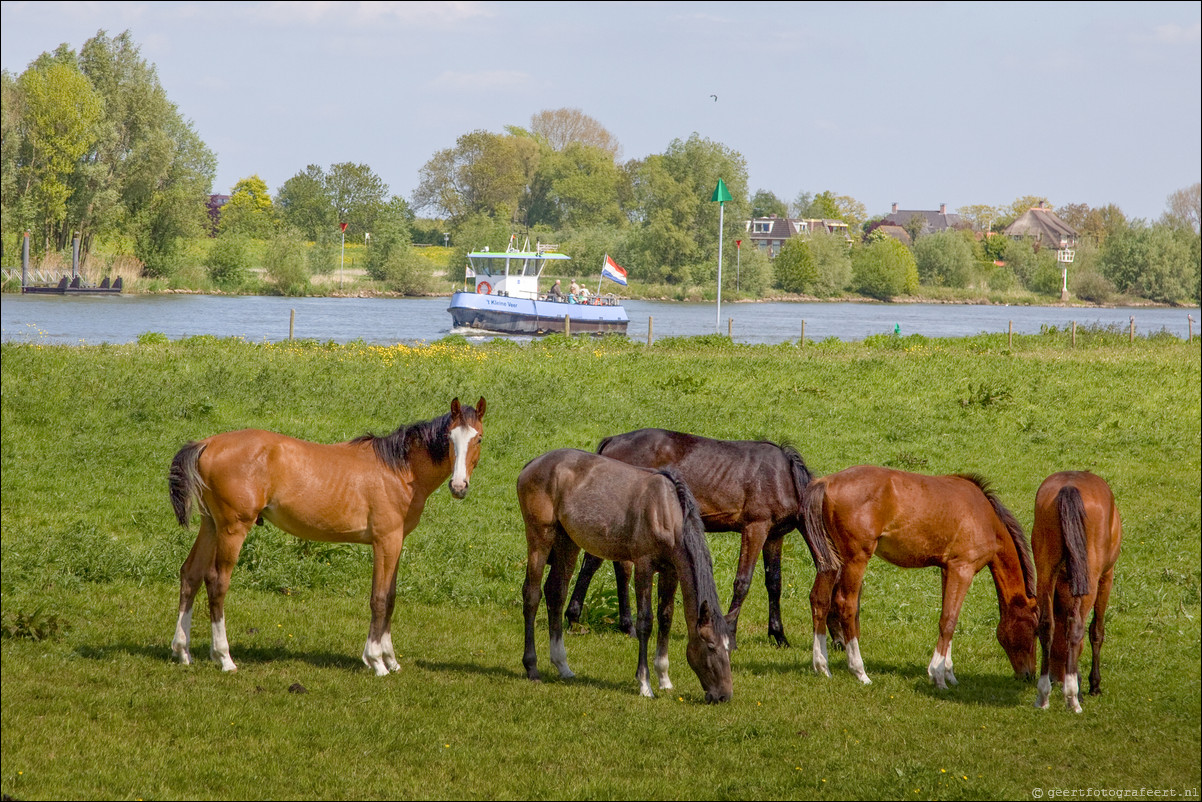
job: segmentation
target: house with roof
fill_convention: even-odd
[[[774,216],[752,219],[745,222],[745,230],[752,246],[764,252],[771,258],[776,258],[787,239],[797,236],[807,237],[815,233],[828,233],[842,236],[850,241],[848,225],[845,221],[832,219],[782,218]]]
[[[948,213],[946,203],[940,205],[938,210],[900,210],[897,203],[893,202],[890,214],[885,216],[882,221],[883,225],[899,226],[919,236],[963,227],[963,221],[960,215],[955,213]],[[910,226],[915,217],[920,218],[923,224]]]
[[[1002,231],[1004,235],[1017,240],[1029,238],[1034,239],[1036,247],[1049,247],[1055,249],[1075,248],[1079,234],[1074,228],[1059,218],[1044,202],[1040,206],[1032,207]]]

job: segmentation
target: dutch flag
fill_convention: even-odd
[[[621,267],[610,257],[606,253],[603,269],[601,274],[603,278],[607,278],[614,282],[627,287],[627,273],[625,269]]]

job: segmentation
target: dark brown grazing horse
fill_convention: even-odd
[[[365,435],[351,441],[327,446],[260,430],[231,431],[187,444],[174,456],[169,475],[170,498],[180,525],[188,527],[194,499],[202,515],[199,534],[182,568],[178,622],[171,649],[184,665],[193,662],[189,650],[193,599],[203,581],[207,589],[212,632],[211,657],[226,671],[236,671],[226,636],[224,602],[233,569],[250,526],[266,519],[288,533],[307,540],[359,543],[373,547],[373,566],[370,628],[362,660],[380,676],[399,669],[391,637],[397,565],[405,536],[416,527],[428,496],[447,478],[452,496],[463,499],[480,454],[486,399],[480,398],[475,408],[461,405],[456,397],[447,415],[402,427],[386,436]]]
[[[577,449],[559,449],[535,458],[524,467],[517,480],[517,493],[526,529],[528,560],[524,586],[525,644],[523,663],[529,679],[539,681],[534,631],[544,570],[550,568],[545,587],[552,662],[564,679],[574,676],[567,663],[563,640],[562,611],[577,555],[582,548],[605,559],[632,562],[635,566],[639,660],[636,676],[643,696],[652,696],[647,663],[647,644],[651,629],[651,589],[654,572],[660,573],[656,667],[662,690],[673,687],[667,675],[669,638],[676,586],[680,585],[688,631],[687,660],[700,680],[707,702],[728,701],[732,694],[728,627],[721,611],[709,553],[696,503],[681,479],[668,470],[653,472]]]
[[[671,467],[685,482],[698,502],[706,532],[738,531],[741,535],[739,561],[730,604],[726,617],[734,644],[740,610],[749,590],[756,561],[763,552],[764,580],[769,602],[768,632],[778,646],[788,646],[780,615],[782,545],[785,534],[799,528],[819,570],[836,570],[840,561],[826,537],[813,537],[802,527],[801,498],[812,477],[801,456],[793,447],[765,441],[725,441],[662,429],[646,428],[603,439],[597,453],[637,466],[654,469]],[[578,620],[590,580],[602,560],[586,553],[567,613],[569,624]],[[625,596],[629,565],[614,563],[619,589],[620,628],[629,633],[629,604]]]
[[[1105,615],[1114,575],[1114,567],[1120,552],[1122,525],[1110,486],[1101,478],[1089,472],[1069,471],[1049,475],[1037,492],[1031,541],[1038,573],[1037,592],[1039,619],[1038,632],[1042,655],[1036,707],[1048,708],[1052,681],[1062,682],[1065,701],[1070,710],[1080,713],[1078,665],[1084,642],[1084,620],[1091,606],[1095,614],[1088,630],[1092,651],[1090,695],[1100,695],[1100,652],[1104,639]]]
[[[849,669],[862,683],[869,683],[859,648],[859,610],[861,585],[867,564],[874,553],[900,567],[940,567],[942,574],[942,606],[937,644],[927,673],[939,689],[955,683],[950,647],[959,613],[975,574],[988,565],[995,583],[1001,615],[996,634],[1016,673],[1029,678],[1034,670],[1036,614],[1035,575],[1029,545],[1018,522],[981,478],[972,475],[928,476],[873,466],[857,466],[814,480],[806,491],[806,529],[828,534],[843,558],[842,570],[819,572],[810,596],[814,629],[813,669],[829,677],[826,632],[832,602],[845,638]]]

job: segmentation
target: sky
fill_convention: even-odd
[[[646,158],[696,134],[743,155],[751,191],[768,190],[787,203],[803,192],[852,195],[875,217],[899,209],[1008,205],[1026,195],[1045,197],[1053,206],[1117,204],[1129,218],[1158,219],[1169,195],[1202,177],[1202,3],[1196,2],[839,2],[833,3],[647,2],[5,2],[0,5],[0,67],[17,76],[40,54],[65,43],[76,51],[101,29],[113,36],[127,30],[158,74],[168,96],[218,158],[215,193],[228,193],[239,179],[258,174],[273,192],[309,164],[366,163],[393,193],[410,200],[425,162],[470,131],[527,127],[538,111],[573,107],[595,119],[619,141],[622,160]]]

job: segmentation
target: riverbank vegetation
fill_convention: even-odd
[[[719,337],[667,338],[649,347],[619,336],[473,344],[455,336],[419,347],[145,336],[140,344],[88,346],[1,345],[0,550],[3,792],[13,798],[830,798],[1022,798],[1041,788],[1154,788],[1187,792],[1200,783],[1200,461],[1202,369],[1198,341],[1097,329],[1048,331],[1038,335],[984,335],[956,340],[873,335],[863,341],[747,346]],[[683,623],[678,620],[670,651],[676,690],[649,701],[636,695],[634,642],[613,630],[615,596],[608,568],[595,579],[583,629],[566,640],[576,680],[526,681],[521,664],[524,536],[513,483],[524,462],[554,447],[594,449],[602,436],[657,425],[719,437],[791,441],[818,476],[866,462],[933,474],[972,471],[986,476],[1029,533],[1036,487],[1047,474],[1072,467],[1093,470],[1112,483],[1125,533],[1102,654],[1103,696],[1086,698],[1084,714],[1034,710],[1035,685],[1015,679],[994,635],[998,607],[989,576],[976,577],[954,640],[959,686],[936,692],[924,673],[938,629],[939,572],[870,563],[864,590],[862,651],[873,685],[860,686],[836,652],[830,679],[809,668],[811,556],[795,532],[785,540],[783,618],[793,649],[775,649],[766,633],[766,596],[758,567],[743,613],[732,703],[707,707],[684,658]],[[435,492],[401,557],[394,628],[401,672],[378,679],[358,661],[367,629],[370,555],[363,547],[301,542],[268,525],[251,530],[225,607],[237,674],[224,675],[206,659],[209,632],[204,595],[197,599],[192,668],[169,661],[181,566],[197,530],[178,527],[166,498],[166,467],[185,441],[240,427],[260,427],[329,443],[440,415],[454,398],[488,398],[484,451],[466,500]],[[739,538],[716,533],[709,538],[721,598],[730,599]],[[542,667],[547,668],[545,612],[536,630]]]
[[[445,292],[462,278],[466,252],[485,247],[552,245],[575,260],[578,279],[597,278],[606,253],[629,271],[631,297],[713,299],[718,294],[718,241],[723,241],[723,298],[791,297],[901,299],[940,297],[962,301],[1059,303],[1065,279],[1055,244],[1002,234],[1009,224],[1045,198],[1025,195],[1004,208],[974,203],[959,207],[952,228],[932,230],[921,215],[891,226],[854,198],[834,192],[801,190],[791,202],[750,187],[745,158],[728,146],[695,133],[669,142],[664,152],[622,162],[620,144],[602,124],[578,109],[543,110],[507,126],[504,133],[471,130],[428,158],[408,199],[400,197],[365,163],[320,164],[320,154],[272,192],[259,175],[244,176],[231,188],[213,188],[217,160],[167,94],[128,31],[114,37],[101,30],[76,52],[64,44],[38,58],[18,76],[3,72],[3,148],[0,152],[0,243],[6,291],[19,290],[22,233],[28,231],[36,279],[70,270],[77,239],[86,280],[121,277],[127,292],[170,290],[298,295],[344,292],[416,295]],[[1080,234],[1067,280],[1070,299],[1086,303],[1198,304],[1202,293],[1199,183],[1169,195],[1159,220],[1130,219],[1117,204],[1062,203],[1054,210]],[[753,244],[753,220],[806,219],[808,229],[776,244]],[[722,215],[710,196],[721,179],[732,196]]]

